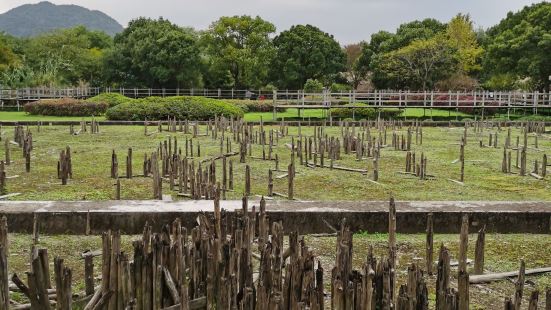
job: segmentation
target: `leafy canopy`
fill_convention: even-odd
[[[270,62],[274,54],[274,50],[271,40],[271,35],[277,30],[273,24],[258,17],[245,16],[222,17],[211,25],[203,35],[201,40],[205,48],[205,52],[208,69],[206,80],[207,85],[213,87],[258,88],[266,84]]]
[[[330,85],[331,83],[339,73],[345,70],[346,61],[346,57],[339,44],[332,36],[311,25],[296,25],[281,33],[274,39],[274,43],[276,50],[276,54],[271,67],[271,74],[272,80],[280,89],[302,89],[308,79],[316,79],[326,85]]]
[[[114,48],[107,53],[105,60],[105,69],[108,81],[122,86],[168,88],[191,87],[198,86],[200,81],[200,52],[197,42],[199,37],[192,31],[178,26],[161,18],[157,20],[146,18],[139,18],[130,22],[128,27],[121,33],[115,36]]]

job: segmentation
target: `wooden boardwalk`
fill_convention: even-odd
[[[85,99],[103,93],[118,93],[131,98],[142,98],[154,96],[162,97],[175,96],[200,96],[221,99],[243,99],[264,100],[272,103],[274,108],[323,109],[329,109],[337,107],[345,107],[353,109],[369,107],[378,108],[435,108],[442,109],[481,108],[490,109],[509,108],[532,109],[536,112],[538,108],[551,108],[551,97],[550,93],[534,92],[499,92],[487,91],[447,92],[429,91],[421,92],[399,91],[379,91],[361,92],[357,91],[309,93],[302,91],[281,90],[277,91],[257,90],[213,89],[163,89],[141,88],[86,88],[35,88],[13,89],[0,89],[0,109],[4,108],[15,107],[19,108],[27,102],[45,99],[52,99],[65,97]]]

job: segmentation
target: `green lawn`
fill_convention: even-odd
[[[30,115],[25,112],[12,112],[0,111],[0,121],[42,121],[46,122],[51,121],[73,121],[88,120],[92,120],[94,117],[68,117],[48,116],[34,115]],[[95,119],[101,121],[106,119],[103,115],[99,117],[95,117]]]
[[[435,109],[411,108],[403,109],[400,119],[423,119],[444,120],[453,120],[466,118],[475,119],[475,116],[453,110]],[[69,121],[91,120],[93,117],[66,117],[48,116],[30,115],[24,112],[14,112],[0,111],[0,121]],[[485,117],[488,119],[496,119],[507,120],[508,116],[512,120],[551,120],[551,116],[542,116],[540,115],[534,116],[530,113],[522,114],[511,114],[509,115],[501,113]],[[312,119],[321,119],[325,118],[326,112],[322,109],[305,109],[300,112],[301,118],[305,120]],[[244,119],[247,121],[259,121],[261,118],[266,121],[273,120],[273,112],[251,112],[245,114]],[[291,120],[299,119],[299,111],[295,108],[290,108],[283,112],[278,112],[276,116],[278,120],[284,119]],[[104,116],[94,118],[101,121],[105,120]]]
[[[466,150],[465,185],[460,185],[447,179],[459,179],[459,144],[464,129],[443,127],[438,128],[424,127],[423,145],[415,144],[415,133],[413,137],[412,150],[416,152],[418,162],[422,152],[427,158],[427,172],[436,178],[423,181],[413,176],[398,173],[404,171],[406,152],[394,150],[391,145],[393,130],[389,129],[380,134],[384,140],[379,163],[379,184],[371,182],[373,167],[372,157],[357,160],[354,153],[346,154],[341,150],[342,158],[334,163],[344,167],[369,170],[368,174],[318,168],[314,169],[297,164],[294,193],[296,198],[307,200],[386,200],[392,192],[398,200],[551,200],[551,178],[539,180],[529,176],[522,177],[515,174],[505,174],[500,171],[506,131],[495,128],[481,133],[469,130]],[[137,173],[142,170],[142,159],[145,153],[150,155],[167,136],[177,137],[180,147],[184,146],[186,138],[191,138],[190,134],[164,132],[145,137],[143,126],[102,126],[100,134],[83,133],[77,136],[69,134],[69,126],[42,126],[40,133],[36,126],[28,126],[33,134],[33,149],[31,161],[31,173],[25,173],[25,162],[18,147],[10,144],[12,163],[7,168],[7,189],[11,193],[22,193],[14,200],[111,200],[114,193],[113,180],[109,178],[111,151],[115,150],[119,157],[119,169],[124,175],[126,151],[130,146],[134,151],[133,170]],[[255,159],[262,156],[262,146],[255,144],[252,148],[253,158],[246,159],[252,170],[252,195],[266,195],[268,170],[276,168],[274,162]],[[292,137],[298,135],[298,127],[288,127],[289,136],[280,138],[273,150],[280,158],[280,172],[274,173],[274,192],[287,193],[287,178],[282,176],[290,161],[289,145]],[[138,177],[131,179],[122,179],[122,199],[152,199],[151,179]],[[61,186],[56,173],[56,169],[59,152],[68,145],[73,151],[74,178],[65,186]],[[551,136],[543,135],[538,138],[538,149],[534,148],[535,136],[529,135],[527,168],[532,169],[535,160],[541,161],[544,153],[551,154]],[[220,154],[220,142],[203,135],[194,139],[194,146],[201,145],[201,158],[193,158],[197,166],[199,160],[207,160]],[[239,199],[244,190],[244,181],[245,164],[240,164],[238,156],[232,158],[234,162],[235,192],[228,192],[228,199]],[[488,145],[488,133],[499,133],[499,144],[497,148],[479,146],[479,140]],[[339,126],[325,129],[328,136],[343,139]],[[13,127],[2,126],[2,139],[13,138]],[[302,126],[302,135],[313,136],[314,127]],[[519,128],[511,130],[513,145],[517,136],[522,136]],[[396,135],[405,136],[407,128],[396,128]],[[239,150],[239,143],[232,142],[232,151]],[[266,130],[279,130],[279,126],[265,126]],[[4,158],[4,147],[0,144],[0,158]],[[221,163],[217,162],[219,179],[221,179]],[[165,194],[177,195],[164,186]],[[371,136],[379,136],[376,129],[372,127]],[[201,126],[199,133],[205,134],[206,126]],[[512,149],[513,167],[516,152]],[[155,126],[150,126],[149,133],[156,130]],[[361,136],[361,130],[356,127],[356,134]],[[325,164],[330,164],[326,157]]]

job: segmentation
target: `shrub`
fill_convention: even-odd
[[[351,118],[354,116],[355,119],[376,119],[380,115],[381,118],[386,119],[397,118],[402,112],[398,109],[380,109],[380,111],[374,108],[369,107],[363,104],[358,103],[353,106],[366,106],[364,107],[356,108],[352,108],[344,106],[339,108],[331,108],[331,116],[335,118],[344,119]]]
[[[168,97],[164,98],[158,97],[148,97],[150,98],[139,99],[123,103],[108,109],[106,115],[107,119],[112,120],[163,120],[169,117],[178,119],[201,120],[206,120],[214,118],[215,116],[238,117],[243,117],[243,111],[239,108],[224,101],[202,97]]]
[[[346,84],[333,83],[331,86],[331,92],[347,92],[351,90],[352,90],[352,87],[350,85]]]
[[[320,93],[322,92],[324,87],[322,83],[319,81],[315,79],[308,79],[304,85],[304,92],[309,93]]]
[[[104,114],[108,108],[107,103],[102,103],[90,102],[69,98],[64,98],[60,99],[41,100],[29,103],[24,106],[24,111],[30,114],[35,115],[62,116],[96,116]]]
[[[91,98],[90,98],[86,100],[87,102],[102,103],[107,103],[109,107],[112,107],[122,103],[128,102],[133,100],[135,99],[130,98],[118,93],[103,93]]]
[[[227,100],[227,102],[231,104],[240,108],[244,113],[255,112],[273,112],[273,102],[269,100]],[[283,112],[286,110],[283,108],[278,108],[276,112]]]

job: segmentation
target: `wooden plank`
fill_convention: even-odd
[[[469,283],[472,284],[485,283],[502,280],[518,276],[518,271],[512,271],[510,272],[495,273],[480,275],[474,275],[470,276]],[[536,275],[546,273],[551,273],[551,267],[545,267],[543,268],[529,269],[525,271],[525,275]]]

